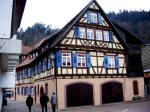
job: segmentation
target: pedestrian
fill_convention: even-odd
[[[50,102],[51,103],[53,112],[55,112],[56,108],[57,101],[57,97],[54,91],[51,97]]]
[[[44,108],[45,108],[45,112],[47,112],[47,104],[49,100],[48,96],[44,93],[40,96],[40,103],[42,107],[42,112],[44,112]]]
[[[33,104],[33,99],[30,94],[29,94],[26,100],[26,105],[28,106],[29,112],[31,112],[31,107]]]

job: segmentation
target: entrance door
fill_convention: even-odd
[[[66,87],[67,101],[67,107],[76,106],[91,105],[93,105],[93,86],[89,84],[85,83],[75,83],[77,84],[72,84]]]
[[[123,101],[123,93],[122,84],[117,82],[109,82],[102,85],[102,102],[103,104],[108,103],[120,102]]]

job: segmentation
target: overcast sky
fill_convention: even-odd
[[[62,28],[68,22],[92,0],[27,0],[26,6],[24,12],[20,28],[26,29],[28,26],[32,26],[34,23],[39,22],[48,25],[52,25],[53,28]],[[150,9],[150,0],[97,0],[97,1],[106,13],[113,11],[118,12],[121,10],[125,9],[128,10],[144,10],[149,11]]]

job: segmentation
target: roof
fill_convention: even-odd
[[[11,28],[11,38],[13,34],[16,34],[19,27],[21,23],[21,21],[23,14],[26,3],[26,0],[13,0],[13,11],[12,15]]]
[[[145,42],[143,39],[138,37],[134,34],[130,32],[126,29],[115,22],[111,20],[112,24],[113,23],[116,28],[116,29],[120,34],[122,38],[127,38],[128,37],[124,35],[120,32],[125,32],[126,34],[131,35],[130,37],[137,41],[141,44],[144,44]],[[125,36],[126,37],[124,37],[124,36]]]
[[[25,55],[29,53],[32,49],[32,47],[30,46],[22,46],[22,54]]]
[[[47,43],[52,43],[48,46],[50,47],[42,53],[37,57],[35,58],[37,59],[32,60],[33,64],[36,60],[40,60],[41,57],[45,55],[43,54],[47,54],[45,53],[47,52],[51,49],[54,48],[58,43],[59,45],[59,41],[60,43],[62,39],[63,41],[63,39],[68,33],[72,28],[72,27],[76,25],[76,24],[80,19],[86,12],[89,8],[92,3],[94,3],[98,6],[100,11],[101,11],[101,13],[108,23],[112,29],[114,33],[118,38],[118,39],[122,44],[127,51],[129,49],[127,44],[123,38],[122,38],[120,33],[118,31],[116,27],[118,27],[108,18],[103,10],[97,2],[96,0],[92,0],[91,3],[90,1],[88,5],[87,3],[87,6],[82,9],[72,20],[65,25],[62,29],[55,33],[49,36],[42,40],[36,45],[34,47],[32,51],[30,52],[33,52],[44,44]],[[32,62],[28,63],[29,64]]]
[[[146,70],[150,69],[150,46],[148,45],[149,46],[144,46],[142,49],[142,62],[144,70]]]
[[[29,64],[37,57],[30,59],[29,60],[29,55],[22,63],[17,65],[16,68],[18,68]]]

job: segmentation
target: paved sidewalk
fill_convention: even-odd
[[[146,98],[145,98],[141,100],[129,102],[125,102],[113,104],[109,104],[98,106],[92,106],[76,107],[68,108],[64,110],[58,111],[56,112],[150,112],[150,97]],[[13,101],[8,99],[8,105],[5,107],[4,107],[2,112],[28,112],[28,108],[26,106],[24,102]],[[34,104],[32,108],[32,111],[30,112],[41,112],[41,109],[40,105]],[[48,112],[52,112],[52,111],[49,107]]]

